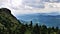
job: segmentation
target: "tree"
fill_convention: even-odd
[[[18,30],[20,30],[20,34],[24,34],[26,30],[26,29],[25,25],[22,25],[20,29]]]
[[[29,26],[32,27],[32,20],[31,23],[30,22]]]
[[[32,20],[31,22],[28,27],[29,27],[30,31],[32,28]]]
[[[59,29],[59,27],[57,26],[55,31],[57,32]]]
[[[40,34],[40,32],[38,24],[36,24],[33,29],[32,33],[30,34]]]
[[[25,27],[28,28],[28,26],[29,25],[25,24]]]
[[[42,25],[41,30],[42,28],[41,34],[47,34],[47,27],[44,25]]]

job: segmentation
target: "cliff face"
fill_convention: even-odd
[[[1,8],[0,11],[0,28],[3,32],[3,28],[5,31],[12,30],[14,31],[17,27],[19,24],[20,26],[20,22],[16,19],[17,18],[12,15],[10,10],[6,8]]]

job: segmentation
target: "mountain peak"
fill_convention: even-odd
[[[13,15],[12,15],[10,10],[6,8],[0,8],[0,30],[3,26],[5,31],[5,27],[8,32],[10,28],[12,31],[16,31],[14,30],[16,29],[19,24],[20,26],[20,21],[18,21],[18,19]],[[1,28],[1,26],[2,26],[2,27]],[[1,31],[2,31],[2,30],[1,29]]]
[[[5,8],[0,8],[0,12],[3,12],[11,14],[11,11],[9,9]]]

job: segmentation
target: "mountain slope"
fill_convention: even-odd
[[[0,28],[1,30],[0,31],[4,32],[3,31],[3,30],[7,31],[10,30],[14,31],[17,27],[19,24],[20,26],[20,22],[16,19],[17,18],[12,15],[10,10],[6,8],[1,8],[0,11]]]

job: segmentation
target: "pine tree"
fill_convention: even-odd
[[[40,32],[38,24],[36,24],[33,29],[32,33],[30,34],[40,34]]]
[[[42,25],[41,29],[42,28],[41,34],[42,33],[43,34],[47,34],[47,27],[45,25]]]

